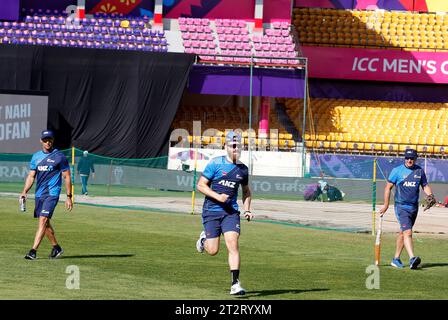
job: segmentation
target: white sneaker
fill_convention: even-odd
[[[196,248],[199,253],[203,253],[204,249],[204,242],[206,238],[206,236],[205,231],[202,231],[199,237],[199,238],[196,243]]]
[[[238,282],[231,286],[230,295],[245,295],[245,289],[241,287],[241,285],[239,281]]]

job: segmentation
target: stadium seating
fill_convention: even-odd
[[[210,144],[224,146],[224,139],[225,131],[229,129],[242,129],[242,134],[244,147],[247,149],[249,144],[257,149],[266,148],[277,148],[290,151],[294,150],[297,144],[294,140],[292,134],[287,132],[280,122],[275,112],[270,112],[269,121],[269,127],[273,129],[277,129],[278,133],[274,132],[270,133],[268,137],[263,137],[258,134],[258,123],[252,123],[252,130],[248,130],[249,126],[248,120],[249,116],[247,108],[237,107],[196,106],[181,106],[178,111],[172,125],[172,130],[177,129],[186,129],[189,133],[193,133],[193,121],[201,121],[201,130],[204,136],[189,136],[189,143],[195,141],[205,147]],[[209,130],[216,129],[217,131]]]
[[[157,31],[149,28],[148,20],[144,18],[128,18],[124,17],[120,18],[104,17],[99,16],[96,18],[67,20],[67,17],[51,15],[29,15],[21,22],[0,22],[0,43],[60,46],[86,48],[111,49],[134,50],[164,52],[168,52],[168,45],[167,40],[163,31]]]
[[[311,117],[309,117],[305,136],[306,146],[323,150],[343,152],[377,153],[396,154],[402,152],[409,147],[416,148],[419,152],[429,155],[445,155],[448,148],[448,103],[399,102],[364,100],[330,99],[311,99],[309,108]],[[299,129],[302,124],[299,119],[302,119],[303,109],[303,100],[295,99],[277,99],[278,103],[284,104],[290,118]]]
[[[434,51],[448,51],[448,15],[436,13],[428,13],[376,10],[351,10],[308,8],[293,8],[293,24],[298,29],[300,43],[306,45],[347,46],[378,47],[387,49],[397,47],[411,50]]]

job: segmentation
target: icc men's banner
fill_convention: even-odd
[[[389,81],[401,82],[432,83],[444,84],[448,83],[448,52],[415,52],[391,50],[384,50],[345,48],[315,47],[310,47],[304,46],[302,50],[304,54],[309,60],[309,76],[315,78],[320,78],[362,80]]]

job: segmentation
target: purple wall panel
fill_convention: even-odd
[[[210,94],[221,94],[245,96],[250,96],[250,68],[200,66],[196,66],[191,70],[189,79],[188,90],[193,93]],[[276,69],[276,70],[260,68],[253,68],[253,79],[252,96],[280,97],[297,98],[303,98],[304,94],[304,75],[302,71],[290,69]]]
[[[0,20],[9,20],[13,21],[18,20],[19,14],[20,0],[1,0],[0,13]]]

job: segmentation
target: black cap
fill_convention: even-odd
[[[50,130],[46,130],[42,132],[41,135],[41,140],[46,139],[44,138],[49,138],[54,139],[54,133]]]
[[[405,152],[405,158],[409,158],[416,159],[417,157],[417,151],[413,149],[407,149]]]

